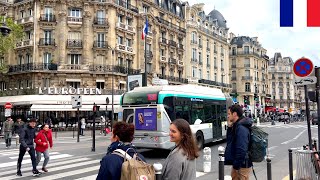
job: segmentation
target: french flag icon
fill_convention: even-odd
[[[280,0],[280,27],[294,27],[294,18],[298,18],[295,16],[305,16],[300,13],[301,12],[304,12],[304,10],[298,8],[304,8],[305,6],[302,6],[294,7],[295,3],[306,3],[306,25],[308,27],[320,27],[320,0]],[[294,10],[298,12],[299,12],[299,13],[294,12]]]

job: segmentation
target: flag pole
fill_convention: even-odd
[[[148,32],[144,32],[145,34],[144,41],[145,39],[144,47],[145,45],[144,50],[144,59],[145,57],[144,67],[145,71],[144,76],[144,86],[147,86],[147,36]],[[147,15],[145,15],[145,24],[147,21]],[[144,28],[143,32],[145,30]],[[146,25],[148,25],[147,23]],[[146,29],[148,29],[147,27]]]

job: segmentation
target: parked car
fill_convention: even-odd
[[[314,124],[318,125],[318,117],[317,113],[312,113],[311,116],[311,121],[312,125],[316,125]]]

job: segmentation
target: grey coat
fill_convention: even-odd
[[[195,180],[196,178],[196,161],[194,160],[188,160],[186,155],[183,154],[183,149],[175,147],[170,153],[165,161],[163,165],[162,174],[162,180]]]

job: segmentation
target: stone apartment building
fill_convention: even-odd
[[[16,44],[16,48],[5,57],[5,63],[9,65],[9,72],[0,78],[2,89],[15,89],[14,95],[25,94],[37,87],[56,87],[93,88],[106,89],[105,93],[110,93],[112,79],[114,79],[114,90],[125,91],[127,75],[144,73],[144,52],[145,42],[140,38],[147,16],[149,25],[149,32],[146,46],[148,77],[149,85],[153,76],[157,76],[166,79],[172,84],[186,83],[183,58],[185,54],[185,37],[186,37],[184,4],[177,1],[171,2],[160,0],[60,0],[2,0],[0,4],[1,8],[1,14],[14,19],[17,23],[23,25],[25,32],[25,38]],[[5,92],[9,94],[14,91]]]
[[[291,57],[282,57],[281,53],[274,53],[274,57],[270,59],[269,64],[268,70],[269,76],[269,90],[272,96],[269,104],[280,111],[284,111],[291,112],[295,111],[296,104],[294,100],[298,100],[301,102],[302,99],[298,99],[305,96],[300,93],[299,97],[295,92],[297,88],[294,85],[293,79],[294,81],[293,66],[294,63]]]
[[[248,109],[253,113],[260,113],[264,111],[265,104],[266,100],[270,97],[268,90],[268,64],[269,58],[266,54],[267,50],[265,50],[256,37],[241,36],[235,37],[231,32],[230,53],[230,66],[231,82],[233,95],[236,99],[239,104],[244,105],[246,104]]]
[[[230,92],[231,88],[229,81],[229,53],[228,32],[229,29],[226,25],[226,21],[221,13],[216,10],[212,10],[207,16],[202,8],[206,5],[202,3],[190,6],[186,5],[186,19],[187,33],[186,40],[187,48],[186,46],[185,73],[190,83],[194,83],[205,86],[221,88],[224,92]]]

